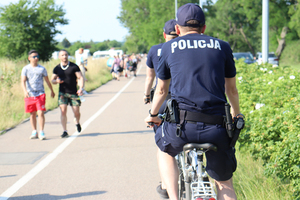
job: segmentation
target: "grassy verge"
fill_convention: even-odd
[[[0,131],[10,128],[16,125],[21,122],[25,119],[29,117],[29,114],[26,114],[24,110],[24,98],[20,83],[21,71],[24,66],[29,63],[23,62],[14,62],[7,59],[0,59],[0,109],[3,114],[0,120]],[[106,65],[106,60],[101,59],[95,60],[90,59],[87,66],[88,70],[86,74],[88,81],[85,88],[88,91],[95,89],[110,80],[111,80],[111,75],[107,66]],[[56,96],[53,98],[50,97],[50,91],[46,83],[44,83],[45,90],[46,94],[46,107],[48,111],[57,107],[57,103],[58,85],[52,85],[54,89]],[[41,63],[43,62],[38,63],[46,68],[48,73],[49,79],[51,78],[53,69],[60,61],[58,60],[50,60],[52,61]]]
[[[267,177],[264,174],[263,162],[259,159],[255,161],[249,153],[244,151],[237,151],[236,156],[237,156],[238,166],[237,170],[234,174],[234,186],[238,199],[249,200],[274,200],[283,199],[287,200],[292,199],[291,194],[292,196],[292,188],[290,184],[286,184],[281,182],[278,178],[274,177]]]

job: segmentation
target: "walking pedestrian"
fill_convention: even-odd
[[[113,69],[113,78],[119,81],[120,79],[120,73],[122,70],[121,66],[120,65],[121,61],[119,57],[119,55],[115,55],[117,56],[114,56],[114,61],[112,65]]]
[[[44,113],[46,110],[45,104],[46,102],[46,96],[44,88],[43,79],[45,80],[48,86],[51,91],[51,97],[54,98],[55,94],[51,84],[48,77],[47,70],[42,66],[38,64],[39,58],[39,53],[35,50],[31,50],[28,54],[28,59],[30,63],[24,67],[23,67],[21,75],[21,85],[24,93],[25,101],[25,112],[30,114],[30,122],[33,130],[30,139],[38,138],[42,140],[46,139],[44,131],[45,118]],[[38,114],[39,127],[40,129],[39,134],[37,131],[37,125],[36,114]]]
[[[53,70],[53,74],[51,80],[53,84],[60,84],[59,87],[58,104],[60,108],[61,112],[61,122],[63,129],[63,133],[60,138],[68,137],[67,124],[67,107],[69,104],[72,108],[74,115],[74,120],[76,124],[76,128],[78,132],[81,132],[80,117],[80,108],[81,102],[79,96],[83,95],[84,81],[83,77],[79,68],[75,63],[68,61],[68,53],[64,50],[59,50],[59,58],[62,62],[56,66]],[[78,81],[79,88],[77,91],[77,79]]]
[[[86,66],[87,64],[87,58],[84,54],[84,50],[83,48],[79,48],[78,50],[78,54],[75,55],[76,59],[76,63],[79,67],[83,78],[84,80],[84,82],[87,82],[88,81],[85,74],[87,70]],[[87,93],[83,87],[83,94],[87,94]]]

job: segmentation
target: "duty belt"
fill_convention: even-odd
[[[176,135],[177,137],[181,137],[182,132],[181,127],[183,125],[184,121],[191,122],[201,122],[203,123],[216,125],[217,124],[222,126],[225,127],[225,123],[224,116],[218,115],[210,115],[196,112],[192,112],[184,110],[179,110],[180,112],[180,120],[179,124],[176,124],[177,128],[176,129]]]
[[[184,110],[180,110],[180,124],[184,122],[182,121],[193,122],[200,122],[208,124],[217,124],[222,126],[225,127],[224,120],[224,116],[218,115],[212,115],[196,112],[192,112]]]

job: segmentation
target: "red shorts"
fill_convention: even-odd
[[[45,94],[42,94],[42,95],[34,97],[25,98],[24,101],[25,99],[25,112],[28,113],[35,112],[39,110],[46,111],[45,104]]]

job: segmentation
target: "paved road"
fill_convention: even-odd
[[[144,59],[139,66],[139,76],[127,79],[122,76],[120,81],[111,81],[85,96],[86,101],[82,104],[81,111],[82,115],[81,120],[83,130],[80,134],[76,133],[71,109],[68,110],[68,129],[72,136],[66,139],[58,138],[62,133],[60,122],[60,110],[56,109],[46,113],[45,133],[48,140],[43,141],[37,140],[29,140],[31,129],[29,122],[21,124],[0,137],[0,200],[32,200],[85,199],[133,200],[144,199],[151,200],[160,199],[155,190],[159,182],[159,175],[156,160],[156,148],[153,131],[146,128],[143,121],[147,114],[150,106],[142,103],[144,88],[146,66]]]

